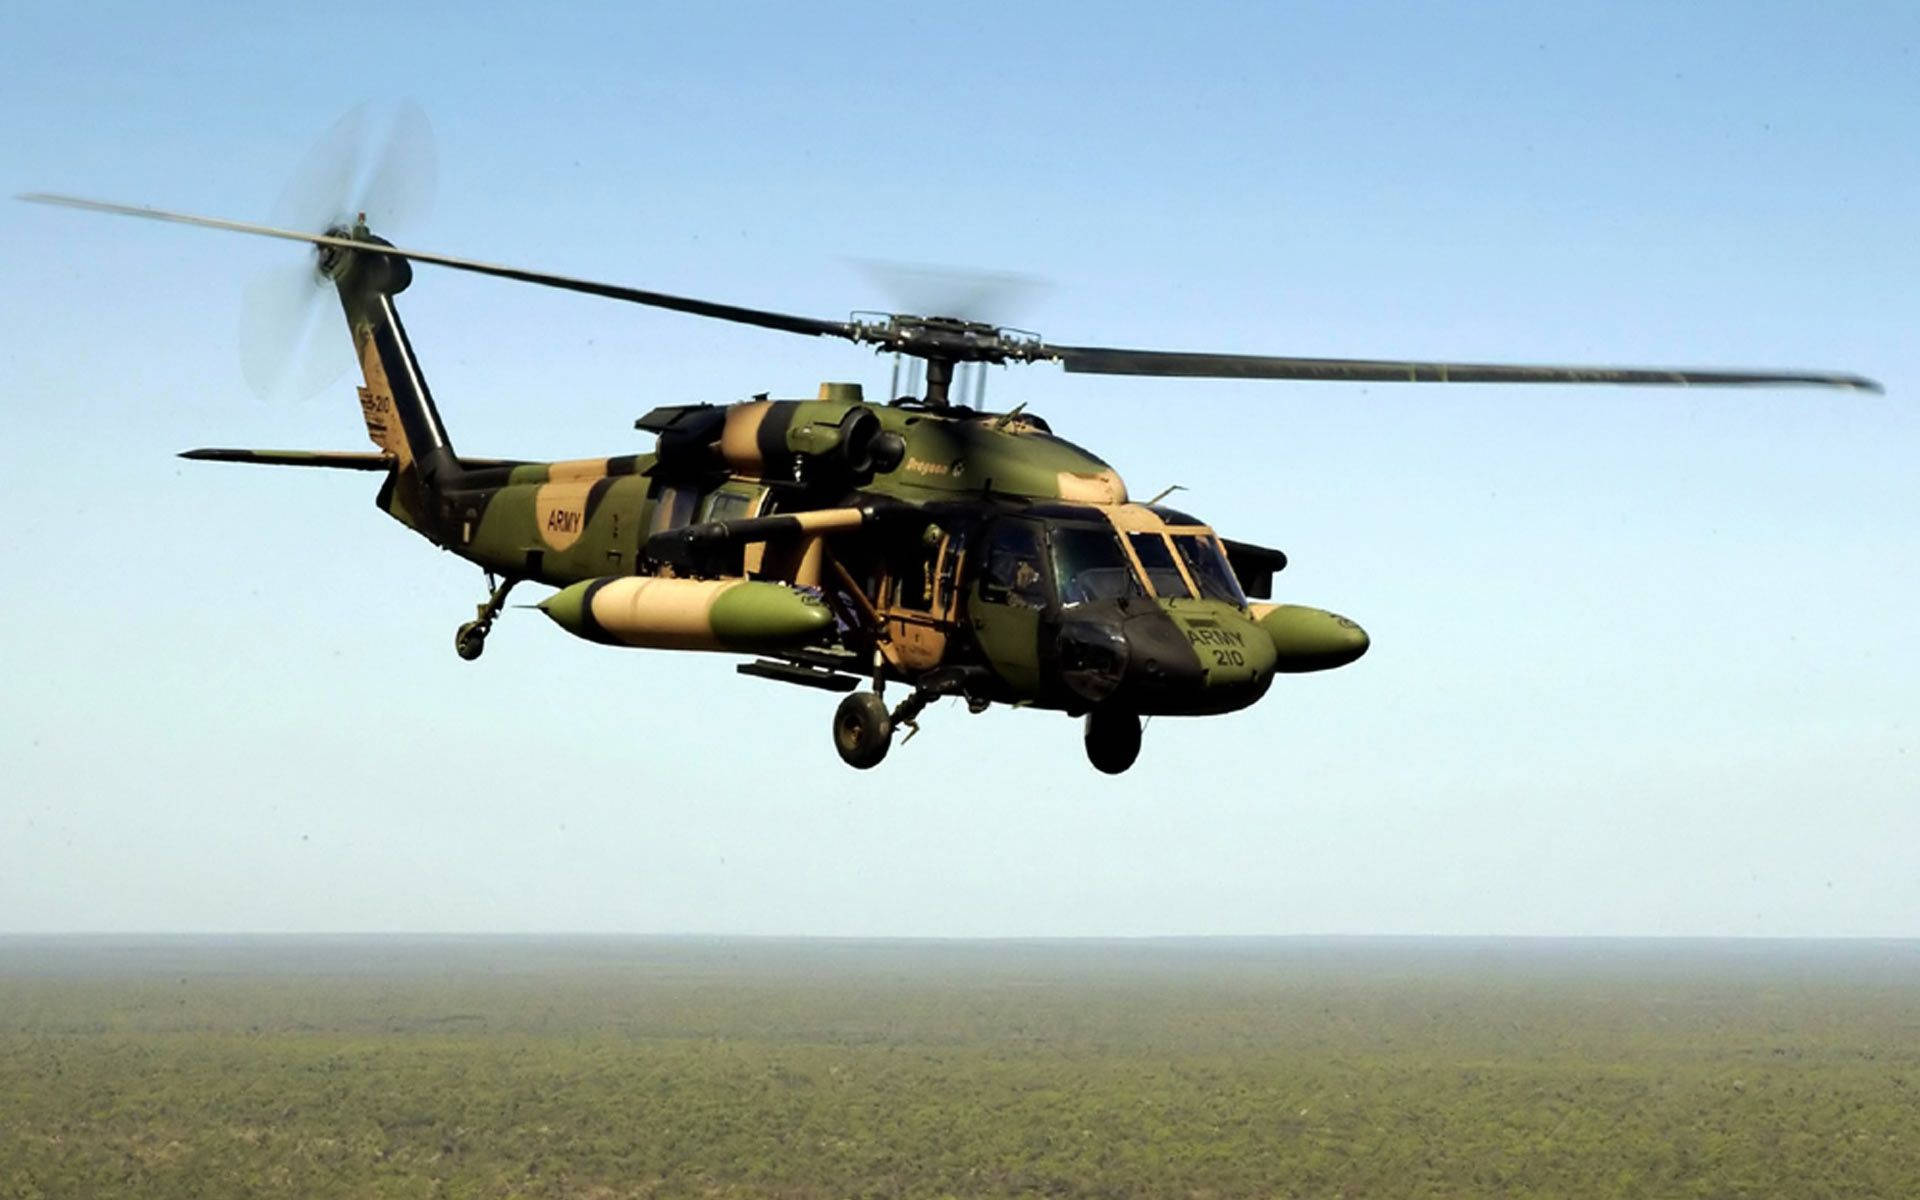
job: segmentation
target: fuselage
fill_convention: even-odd
[[[708,640],[689,639],[682,625],[653,631],[632,613],[711,603],[712,588],[623,585],[607,592],[601,580],[688,574],[660,562],[661,536],[689,529],[717,529],[777,516],[885,510],[884,523],[747,542],[710,575],[776,585],[822,599],[837,617],[829,628],[813,627],[792,649],[830,643],[909,683],[939,672],[967,671],[966,692],[1002,702],[1077,711],[1115,702],[1146,714],[1201,714],[1235,710],[1261,698],[1276,672],[1338,665],[1365,650],[1365,638],[1351,622],[1292,633],[1317,657],[1312,667],[1269,633],[1250,604],[1223,543],[1203,521],[1168,508],[1130,503],[1120,475],[1094,455],[1051,434],[1038,418],[866,405],[844,397],[810,402],[761,401],[709,410],[674,410],[659,422],[698,434],[677,444],[663,431],[661,452],[547,463],[505,463],[465,468],[439,488],[435,540],[492,572],[579,590],[585,599],[548,610],[575,632],[605,641],[765,652],[751,628],[694,620]],[[835,474],[832,432],[859,428],[897,436],[886,470]],[[735,588],[732,610],[775,613],[777,604],[748,609]],[[625,637],[606,621],[641,622]]]

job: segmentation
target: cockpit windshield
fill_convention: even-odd
[[[1247,600],[1228,561],[1216,538],[1209,535],[1186,533],[1174,533],[1171,538],[1195,584],[1204,598],[1222,601],[1244,608]]]
[[[1156,595],[1163,599],[1184,599],[1192,596],[1164,536],[1157,532],[1133,532],[1128,535],[1130,543]]]
[[[1098,601],[1144,594],[1112,530],[1089,526],[1055,525],[1051,531],[1052,556],[1061,604],[1067,607]]]
[[[1043,609],[1049,602],[1048,592],[1064,608],[1132,597],[1183,600],[1197,597],[1245,608],[1247,601],[1219,539],[1203,526],[1174,530],[1118,530],[1106,524],[1008,518],[995,523],[986,541],[980,575],[981,599]]]

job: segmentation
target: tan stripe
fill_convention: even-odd
[[[607,633],[630,645],[676,649],[716,648],[710,617],[712,607],[722,593],[742,584],[742,580],[687,580],[652,577],[630,577],[614,581],[599,589],[592,598],[592,617]]]
[[[590,482],[606,477],[608,472],[608,461],[605,457],[596,459],[572,460],[548,464],[548,481],[557,483],[586,481]]]
[[[789,514],[796,519],[802,533],[822,533],[859,528],[866,521],[863,512],[857,508],[847,507],[811,511]]]
[[[726,463],[735,470],[751,475],[760,471],[764,465],[758,443],[758,432],[771,406],[770,400],[731,405],[726,414],[721,439],[721,454]]]
[[[824,543],[822,539],[816,537],[807,539],[791,574],[790,583],[797,587],[819,587],[821,583],[822,562],[824,555]]]
[[[743,550],[743,569],[748,576],[756,576],[761,573],[766,553],[765,543],[748,543]],[[749,518],[759,516],[765,504],[770,491],[764,487],[755,487],[747,509],[743,515]],[[757,481],[738,481],[751,485]]]
[[[1135,504],[1122,504],[1112,508],[1108,515],[1114,526],[1123,532],[1165,532],[1166,524],[1159,516],[1143,505]]]
[[[354,332],[365,386],[357,390],[370,440],[377,446],[395,457],[397,466],[404,468],[412,463],[413,457],[395,408],[389,380],[384,370],[370,326],[363,324],[355,327]]]
[[[1125,485],[1116,471],[1109,469],[1098,473],[1086,474],[1062,471],[1058,473],[1057,482],[1060,499],[1068,502],[1107,505],[1125,503],[1127,496]]]

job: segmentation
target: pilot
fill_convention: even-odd
[[[1016,564],[1011,598],[1016,602],[1029,607],[1038,608],[1044,607],[1044,595],[1041,586],[1039,569],[1030,561],[1023,559]]]

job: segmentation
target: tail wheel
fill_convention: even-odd
[[[479,621],[465,623],[457,629],[455,644],[457,653],[462,660],[473,661],[483,654],[487,630]]]
[[[833,724],[834,746],[845,763],[858,769],[868,769],[883,761],[890,747],[893,729],[887,706],[877,694],[870,692],[856,692],[845,697],[837,709]]]
[[[1134,764],[1141,748],[1142,734],[1140,718],[1133,713],[1107,709],[1095,709],[1086,716],[1084,728],[1084,744],[1089,761],[1097,770],[1110,775],[1122,774]]]

